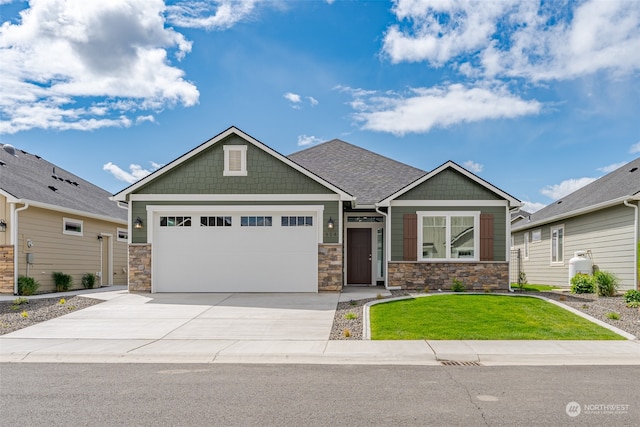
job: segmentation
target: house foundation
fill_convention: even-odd
[[[128,262],[129,266],[128,273],[128,290],[131,292],[151,292],[151,244],[130,244],[128,252]]]
[[[14,245],[0,245],[0,294],[14,294]]]
[[[460,281],[468,291],[509,290],[509,262],[482,262],[467,262],[461,263],[441,262],[389,262],[388,269],[389,287],[400,287],[407,290],[420,290],[427,289],[432,291],[443,290],[451,290],[454,279]]]
[[[343,246],[340,244],[318,244],[318,291],[341,291],[343,286]]]

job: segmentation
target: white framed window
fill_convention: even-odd
[[[200,227],[232,227],[232,216],[200,216]]]
[[[479,261],[479,225],[480,211],[461,211],[459,212],[417,212],[419,229],[418,236],[418,259],[423,261],[434,260],[460,260]]]
[[[224,157],[224,169],[223,176],[247,176],[247,146],[237,145],[223,145]]]
[[[527,260],[529,259],[529,249],[530,231],[529,233],[528,231],[524,233],[524,259]]]
[[[83,221],[75,219],[67,218],[63,218],[63,234],[70,235],[79,236],[83,236]]]
[[[292,227],[309,226],[313,226],[313,216],[281,216],[281,227]]]
[[[122,242],[128,242],[128,230],[124,228],[117,228],[117,241]]]
[[[551,264],[562,265],[564,264],[564,225],[557,226],[551,227]]]
[[[160,216],[160,227],[191,227],[191,216]]]
[[[241,227],[272,227],[272,216],[241,216],[241,221],[240,223]]]
[[[542,233],[541,229],[535,229],[537,230],[532,230],[531,235],[531,243],[536,243],[541,241],[542,239]]]
[[[515,236],[513,235],[511,235],[510,240],[510,249],[513,250],[515,249]]]

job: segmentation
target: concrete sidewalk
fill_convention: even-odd
[[[261,363],[441,365],[444,360],[456,364],[506,365],[640,365],[640,344],[637,340],[621,341],[341,341],[328,340],[338,300],[374,298],[380,289],[349,289],[344,294],[130,294],[125,291],[92,293],[86,297],[105,299],[104,303],[17,331],[0,337],[0,362],[139,363]]]

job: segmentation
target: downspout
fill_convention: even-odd
[[[633,269],[634,273],[633,275],[634,279],[634,288],[638,289],[638,256],[639,256],[638,251],[638,231],[639,227],[638,222],[639,214],[638,209],[638,205],[629,203],[628,200],[624,200],[623,202],[625,206],[630,207],[635,209],[634,228],[634,245],[635,261]]]
[[[508,204],[506,208],[507,213],[506,218],[507,224],[506,222],[507,234],[506,232],[507,238],[508,255],[509,265],[509,272],[511,269],[511,243],[510,245],[511,239],[511,213],[519,212],[521,205],[510,209]],[[511,286],[511,282],[512,281],[508,280],[508,292],[514,292]]]
[[[388,267],[389,253],[388,249],[389,239],[390,227],[388,223],[388,217],[387,213],[380,211],[378,205],[375,205],[375,211],[380,214],[385,218],[385,229],[384,234],[385,238],[384,247],[384,277],[385,289],[389,290],[388,273]]]
[[[18,295],[18,256],[17,252],[18,246],[17,242],[18,238],[18,212],[28,209],[30,204],[26,203],[22,208],[15,208],[15,203],[11,203],[11,223],[12,227],[11,234],[11,243],[14,247],[14,295]]]

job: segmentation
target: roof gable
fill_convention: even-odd
[[[516,207],[521,206],[521,202],[517,199],[453,162],[449,161],[403,188],[390,195],[379,203],[380,206],[388,206],[392,200],[401,198],[406,199],[411,198],[417,200],[433,199],[435,196],[441,200],[457,200],[463,196],[467,200],[496,200],[503,199],[508,201],[510,207]],[[451,191],[451,189],[441,188],[443,183],[447,186],[452,180],[457,181],[456,186],[473,184],[468,188],[463,188],[456,191]],[[432,186],[424,185],[427,181],[431,181],[437,185]],[[448,175],[448,179],[441,179]]]
[[[125,200],[130,193],[152,193],[157,192],[177,194],[235,194],[251,192],[267,192],[280,191],[284,188],[286,193],[294,193],[303,187],[292,185],[283,187],[281,183],[260,181],[260,175],[251,173],[250,167],[254,170],[265,169],[265,162],[275,161],[266,166],[304,175],[306,192],[326,193],[331,192],[339,194],[343,200],[351,200],[352,196],[333,184],[316,175],[234,127],[230,128],[207,141],[115,195],[114,200]],[[220,169],[220,178],[222,178],[222,146],[226,144],[242,144],[251,145],[252,155],[247,155],[248,168],[249,172],[246,178],[255,181],[252,186],[245,178],[243,187],[230,185],[217,177],[215,170]],[[197,175],[202,175],[197,183],[192,178]],[[243,180],[235,180],[236,183]]]
[[[11,201],[30,204],[49,209],[58,209],[62,211],[85,213],[90,216],[121,222],[126,221],[127,215],[126,210],[119,208],[116,203],[110,200],[111,193],[55,165],[40,157],[21,150],[15,149],[15,156],[6,151],[4,144],[0,144],[0,192]]]
[[[565,217],[572,216],[606,207],[632,198],[640,199],[640,157],[610,173],[556,201],[537,211],[529,216],[526,223],[519,223],[513,230],[535,226]]]
[[[373,205],[391,193],[407,185],[427,173],[426,172],[338,139],[329,141],[287,156],[292,160],[347,191],[356,197],[358,205]]]

